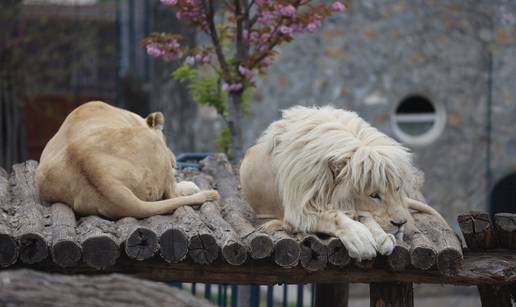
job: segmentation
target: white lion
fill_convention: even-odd
[[[99,101],[94,101],[82,105],[69,114],[56,134],[45,146],[36,175],[36,179],[41,198],[48,202],[62,202],[70,206],[78,213],[100,215],[110,218],[132,217],[141,218],[159,214],[168,214],[180,206],[200,204],[218,199],[218,193],[214,190],[202,191],[192,182],[184,182],[176,183],[173,173],[175,158],[167,145],[162,131],[164,120],[163,114],[158,112],[151,114],[145,119],[134,113],[114,107]]]
[[[436,211],[427,205],[408,197],[407,192],[415,188],[406,184],[416,171],[412,164],[411,154],[405,147],[368,124],[355,113],[334,108],[330,106],[309,108],[297,106],[283,112],[283,117],[269,126],[256,144],[248,150],[241,165],[240,174],[243,195],[259,215],[270,215],[283,219],[270,221],[264,227],[271,229],[283,228],[290,231],[326,233],[340,238],[352,258],[360,260],[373,258],[377,251],[384,255],[390,254],[395,246],[395,237],[401,238],[408,227],[414,229],[409,208],[440,216]]]

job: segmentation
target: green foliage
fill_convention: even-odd
[[[231,139],[232,140],[230,129],[227,126],[221,130],[219,137],[215,140],[215,144],[217,145],[217,149],[221,152],[224,152],[230,158]]]
[[[209,73],[201,74],[197,68],[193,68],[186,64],[184,64],[173,72],[173,77],[180,82],[188,82],[188,89],[194,101],[202,105],[211,106],[215,108],[220,115],[224,116],[227,109],[227,93],[221,89],[220,85],[221,81],[220,75],[214,70]]]

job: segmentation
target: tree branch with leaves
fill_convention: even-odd
[[[196,102],[214,107],[224,120],[227,127],[221,134],[218,143],[232,158],[234,164],[238,164],[243,157],[242,116],[247,113],[255,78],[266,73],[267,68],[273,63],[278,54],[277,48],[283,44],[291,42],[296,34],[305,33],[312,33],[322,26],[324,19],[336,12],[345,12],[345,6],[339,1],[329,4],[324,1],[294,0],[161,0],[161,3],[176,11],[176,17],[195,26],[208,36],[209,44],[194,48],[180,45],[181,36],[167,33],[153,33],[144,40],[149,56],[167,61],[182,60],[183,64],[172,73],[175,79],[182,82],[187,82],[189,91]]]

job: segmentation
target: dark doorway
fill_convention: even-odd
[[[516,213],[516,173],[512,173],[499,181],[494,187],[491,193],[491,214],[502,212],[511,213]]]

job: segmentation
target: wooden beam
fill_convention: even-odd
[[[342,307],[348,307],[349,291],[349,283],[344,283],[326,284],[322,283],[320,284],[316,284],[315,303],[315,307],[325,307],[329,306]]]
[[[376,267],[370,270],[363,270],[350,265],[344,268],[328,268],[324,270],[313,272],[308,272],[302,267],[283,268],[266,261],[252,261],[240,266],[229,265],[223,261],[219,260],[209,265],[201,265],[188,261],[175,264],[170,264],[155,258],[139,262],[129,259],[125,255],[120,257],[116,264],[103,270],[98,270],[86,265],[81,265],[64,269],[49,261],[31,265],[20,263],[15,264],[10,268],[28,267],[49,272],[58,272],[68,274],[94,274],[119,273],[156,281],[164,281],[177,280],[187,282],[223,283],[232,284],[261,284],[268,285],[283,283],[339,283],[404,282],[440,284],[471,285],[507,285],[516,283],[516,254],[497,250],[492,252],[465,253],[464,258],[464,266],[454,275],[444,275],[437,271],[424,271],[413,269],[407,269],[401,272],[394,272],[384,268]]]
[[[370,283],[370,307],[414,307],[413,285],[412,283],[402,282],[393,282],[389,283]]]
[[[500,247],[505,248],[512,249],[516,249],[516,214],[510,213],[496,213],[495,216],[496,230]]]
[[[496,244],[492,221],[487,213],[480,213],[474,212],[469,214],[465,214],[458,216],[458,222],[467,244],[468,248],[475,251],[490,249],[494,248]],[[478,288],[482,306],[489,307],[511,307],[511,295],[507,286],[489,285],[479,285]]]

